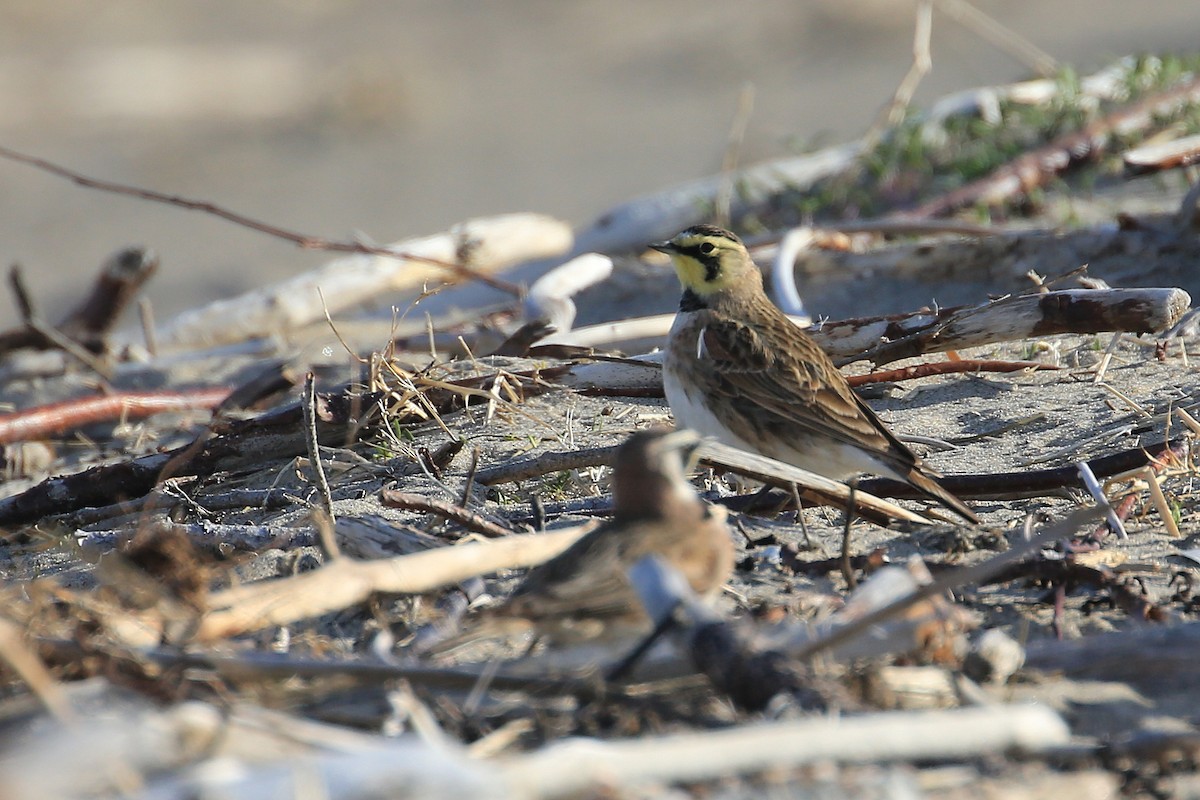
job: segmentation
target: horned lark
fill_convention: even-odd
[[[840,481],[867,472],[904,481],[968,520],[977,521],[976,514],[937,483],[934,476],[853,391],[826,353],[765,296],[761,273],[736,235],[717,227],[702,225],[687,229],[670,240],[649,246],[670,256],[683,288],[680,306],[669,335],[663,374],[665,392],[679,428],[690,428],[735,447],[762,454]]]
[[[485,612],[475,631],[468,630],[456,645],[498,633],[530,628],[554,640],[569,641],[648,631],[650,623],[625,575],[628,568],[644,555],[657,554],[681,572],[696,593],[707,596],[716,592],[732,572],[734,551],[723,508],[710,506],[699,498],[685,476],[685,458],[700,440],[693,432],[659,429],[636,432],[623,443],[616,455],[613,479],[614,515],[611,521],[589,533],[553,559],[531,570],[506,602]]]

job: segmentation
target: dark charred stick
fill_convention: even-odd
[[[297,384],[297,377],[285,361],[270,361],[247,380],[233,389],[225,400],[217,409],[218,414],[232,410],[253,408],[266,399],[290,390]]]
[[[93,353],[98,354],[106,351],[107,337],[131,301],[158,269],[159,260],[153,252],[137,248],[128,248],[113,255],[102,266],[98,277],[88,297],[57,326],[58,330]]]
[[[9,281],[15,302],[22,321],[27,324],[38,316],[30,294],[24,280],[23,270],[20,264],[14,263],[10,268]]]
[[[886,549],[881,547],[865,555],[850,556],[848,560],[842,557],[836,557],[813,560],[803,560],[795,548],[788,545],[781,548],[781,565],[795,574],[817,577],[844,570],[848,566],[851,571],[869,574],[890,563]]]
[[[970,499],[1016,499],[1043,496],[1065,488],[1081,486],[1078,471],[1074,465],[1057,468],[986,475],[947,475],[938,480],[950,492],[960,497]],[[1186,456],[1189,439],[1180,436],[1163,443],[1131,449],[1090,460],[1087,464],[1098,478],[1103,479],[1147,466],[1157,460],[1177,460]],[[884,477],[861,480],[858,487],[869,493],[893,498],[918,499],[918,495],[905,484]]]
[[[488,355],[523,357],[529,355],[530,349],[536,342],[554,333],[557,329],[546,320],[539,319],[525,323]]]

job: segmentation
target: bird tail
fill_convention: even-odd
[[[920,467],[915,467],[904,477],[905,481],[931,499],[940,503],[971,523],[978,523],[980,518],[961,500],[952,494],[933,478],[921,471]]]

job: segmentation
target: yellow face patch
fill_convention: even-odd
[[[729,239],[714,236],[681,234],[671,241],[670,255],[681,284],[688,289],[701,296],[723,291],[737,284],[744,276],[749,256],[741,245]]]

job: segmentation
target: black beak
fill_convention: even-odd
[[[670,241],[663,241],[659,242],[653,242],[648,245],[651,249],[668,254],[676,252],[678,248]]]

